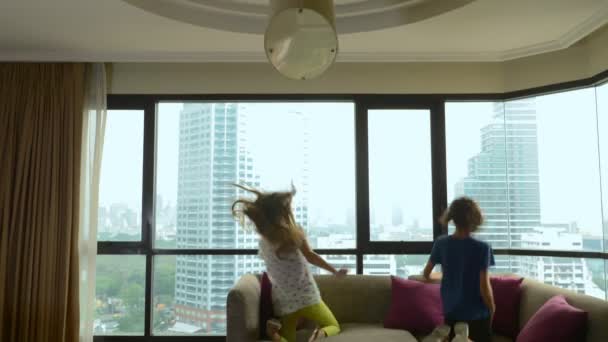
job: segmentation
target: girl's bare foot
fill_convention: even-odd
[[[266,326],[266,331],[267,335],[272,341],[273,342],[281,342],[281,337],[279,333],[280,329],[281,329],[281,325],[279,321],[272,319],[271,319],[267,321]]]
[[[327,336],[324,330],[319,328],[317,328],[310,337],[309,342],[313,342],[318,340],[323,339]]]

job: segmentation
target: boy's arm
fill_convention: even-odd
[[[348,271],[345,269],[336,270],[333,266],[328,263],[319,255],[311,249],[305,238],[300,249],[302,253],[308,262],[329,272],[335,275],[345,275]]]
[[[431,281],[431,273],[435,265],[434,264],[431,260],[429,260],[426,265],[423,271],[423,276],[426,281]]]
[[[495,311],[495,305],[492,288],[490,283],[490,279],[489,274],[487,269],[480,272],[480,289],[481,295],[485,304],[490,311],[490,318],[492,322]]]
[[[441,279],[441,277],[436,275],[436,273],[434,278],[432,272],[432,271],[436,264],[441,264],[441,249],[438,242],[435,242],[433,245],[430,257],[423,271],[424,280],[428,282]]]

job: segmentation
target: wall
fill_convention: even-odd
[[[443,93],[499,93],[586,78],[608,69],[608,27],[604,27],[570,47],[562,50],[505,62],[459,63],[337,63],[320,79],[301,82],[284,79],[266,63],[117,63],[113,64],[111,94],[193,94],[250,93],[322,93],[326,94],[371,93],[396,94]]]
[[[288,80],[274,71],[271,65],[264,63],[217,63],[195,64],[188,63],[172,64],[142,63],[114,64],[112,93],[185,93],[189,94],[206,93],[430,93],[453,92],[500,92],[502,88],[502,71],[499,65],[492,63],[399,63],[387,64],[365,63],[337,63],[321,78],[304,82]]]
[[[519,59],[503,63],[504,76],[504,91],[510,91],[519,90],[551,84],[581,79],[593,76],[608,69],[608,26],[605,26],[586,38],[566,49],[558,51]]]
[[[589,56],[590,54],[590,74],[596,74],[603,71],[608,69],[608,25],[597,31],[594,34],[587,38],[590,51]]]

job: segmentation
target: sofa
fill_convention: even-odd
[[[387,276],[375,276],[353,275],[341,278],[330,276],[315,276],[324,300],[334,313],[342,328],[342,334],[326,339],[333,342],[381,341],[385,342],[396,341],[404,342],[420,340],[423,336],[415,336],[404,330],[383,329],[383,321],[391,303],[391,278]],[[608,302],[551,286],[526,278],[522,284],[522,293],[519,326],[520,330],[532,316],[547,300],[555,295],[561,294],[565,296],[570,304],[588,312],[588,321],[587,342],[608,342]],[[258,341],[259,331],[259,308],[261,288],[259,275],[244,275],[229,292],[227,299],[227,342]],[[501,342],[513,341],[509,338],[496,335],[492,341]],[[307,332],[300,332],[298,342],[305,336]]]

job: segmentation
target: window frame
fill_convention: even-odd
[[[355,110],[354,117],[355,143],[356,245],[355,249],[317,249],[317,253],[335,255],[356,255],[356,274],[363,274],[363,261],[365,255],[425,255],[430,253],[433,241],[370,241],[368,134],[368,111],[379,109],[424,109],[430,111],[432,187],[432,217],[437,218],[447,206],[447,189],[445,103],[453,101],[505,101],[601,85],[608,80],[608,69],[590,78],[506,93],[492,94],[394,94],[388,95],[366,94],[268,94],[171,95],[153,94],[149,95],[109,94],[107,100],[108,110],[144,110],[144,146],[143,150],[141,240],[128,242],[114,241],[98,241],[98,255],[140,255],[145,257],[145,323],[143,336],[109,335],[94,335],[95,342],[147,341],[163,342],[168,341],[224,341],[226,336],[168,336],[152,334],[152,288],[155,256],[168,255],[257,255],[256,249],[154,249],[155,217],[155,190],[157,119],[157,103],[162,102],[322,102],[353,102]],[[606,245],[603,252],[514,249],[495,249],[495,255],[562,257],[575,258],[588,258],[608,260]],[[442,226],[434,219],[433,240],[447,232],[447,227]]]

